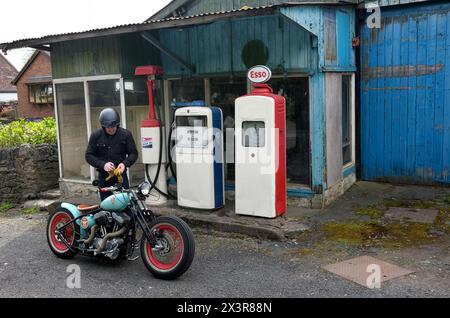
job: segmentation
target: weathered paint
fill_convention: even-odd
[[[387,180],[401,182],[434,184],[435,183],[450,183],[449,169],[450,165],[450,109],[445,106],[450,97],[450,3],[402,7],[387,7],[383,9],[381,30],[369,30],[364,24],[361,29],[361,62],[362,66],[361,97],[361,112],[362,176],[364,180]]]
[[[322,70],[327,71],[339,72],[346,71],[356,71],[355,64],[355,53],[351,41],[355,34],[355,12],[353,7],[343,6],[322,6],[303,5],[283,8],[279,9],[283,15],[296,22],[304,28],[317,36],[319,60],[319,66]]]
[[[159,52],[139,36],[139,34],[128,34],[126,35],[112,36],[89,39],[61,42],[52,45],[52,71],[54,79],[88,76],[92,76],[112,74],[122,74],[125,76],[134,74],[134,68],[139,65],[154,64],[160,64]]]
[[[251,18],[221,21],[206,25],[201,25],[184,29],[169,29],[160,31],[161,42],[168,48],[173,51],[184,60],[195,67],[196,71],[195,75],[217,74],[243,72],[255,64],[263,64],[267,65],[276,72],[281,73],[285,71],[308,73],[311,68],[311,38],[308,32],[292,21],[283,17],[275,15]],[[190,72],[174,62],[170,57],[162,55],[162,62],[167,76],[189,75]]]
[[[328,189],[342,180],[343,172],[342,132],[342,98],[338,98],[342,96],[342,76],[338,73],[325,73],[326,91],[325,89],[326,97],[326,137],[327,177],[327,181]]]

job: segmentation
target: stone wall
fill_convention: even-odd
[[[36,198],[37,193],[58,187],[59,171],[57,145],[46,145],[37,146],[23,145],[19,147],[7,149],[0,148],[0,202],[19,203],[27,200]]]

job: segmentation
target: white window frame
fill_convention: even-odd
[[[112,80],[119,80],[120,84],[121,118],[121,124],[123,128],[127,129],[126,122],[125,91],[124,88],[124,80],[121,74],[111,74],[113,75],[90,76],[59,79],[53,79],[54,106],[56,120],[58,153],[59,165],[60,181],[67,182],[71,182],[83,184],[90,184],[96,177],[94,168],[90,166],[90,182],[84,180],[80,180],[68,178],[64,178],[63,173],[60,133],[59,128],[60,128],[58,110],[56,85],[60,84],[83,83],[84,88],[85,108],[87,129],[86,133],[87,143],[92,132],[91,125],[92,121],[90,109],[89,92],[89,87],[88,83],[93,81]]]

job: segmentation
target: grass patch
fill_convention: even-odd
[[[356,208],[355,211],[357,215],[364,216],[369,216],[371,220],[378,220],[385,216],[385,211],[375,206],[367,206],[369,207],[361,208]]]
[[[350,245],[365,246],[400,247],[404,247],[411,246],[422,243],[429,243],[435,239],[428,235],[428,230],[432,228],[432,225],[415,223],[397,223],[381,224],[373,222],[369,222],[357,223],[353,222],[347,223],[336,223],[332,222],[324,225],[322,229],[327,239],[341,243]]]
[[[33,206],[28,208],[23,209],[23,214],[27,215],[31,215],[36,214],[40,212],[40,208],[37,206]]]
[[[0,205],[0,214],[4,213],[14,208],[15,206],[13,204],[9,203],[4,203]]]

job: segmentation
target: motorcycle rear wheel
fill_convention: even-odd
[[[150,224],[149,228],[152,232],[156,229],[160,231],[161,237],[156,241],[164,248],[160,250],[154,249],[153,250],[147,238],[144,238],[141,243],[141,256],[144,263],[148,270],[157,278],[167,280],[172,280],[182,275],[188,270],[192,263],[195,252],[195,243],[193,233],[187,224],[182,220],[177,217],[171,216],[164,216],[158,218]]]

